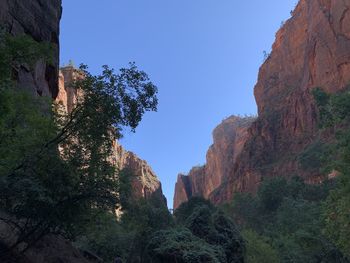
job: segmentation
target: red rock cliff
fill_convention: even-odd
[[[166,199],[162,192],[162,187],[160,182],[158,178],[155,173],[145,160],[140,159],[137,155],[132,152],[126,150],[120,145],[116,142],[114,149],[114,158],[116,166],[120,169],[126,169],[130,170],[133,176],[132,182],[132,186],[133,190],[132,193],[135,198],[146,198],[155,197],[161,200],[163,200],[166,205]]]
[[[188,175],[179,175],[175,188],[174,205],[174,210],[182,203],[186,201],[193,196],[200,196],[213,200],[215,191],[228,180],[228,176],[232,173],[234,165],[238,156],[242,150],[248,135],[247,131],[254,119],[255,118],[243,118],[232,116],[223,121],[220,125],[215,128],[213,132],[213,137],[214,143],[209,149],[206,157],[207,161],[205,165],[200,167],[194,167]]]
[[[317,112],[311,92],[313,88],[320,87],[329,92],[338,92],[350,84],[350,0],[300,0],[290,19],[283,25],[276,35],[276,40],[273,45],[271,53],[260,69],[258,80],[254,90],[259,116],[247,131],[247,136],[238,155],[235,162],[228,162],[222,158],[226,155],[215,158],[210,158],[212,170],[208,173],[212,178],[208,180],[203,180],[203,173],[193,180],[190,172],[189,179],[179,176],[174,199],[174,208],[194,193],[184,189],[193,189],[192,182],[199,182],[200,186],[195,187],[204,190],[198,194],[210,199],[216,203],[221,203],[232,199],[234,192],[255,192],[263,177],[280,176],[291,177],[297,175],[302,176],[307,182],[314,183],[323,179],[317,170],[304,170],[297,159],[303,151],[311,144],[317,140]],[[235,151],[228,143],[226,151]],[[226,175],[224,181],[222,174]],[[224,135],[221,140],[226,140]]]
[[[27,34],[34,38],[37,42],[47,42],[51,43],[54,51],[53,56],[53,63],[49,65],[42,61],[38,61],[35,66],[33,71],[30,71],[24,64],[19,70],[17,74],[17,82],[19,87],[30,90],[34,93],[41,95],[50,96],[54,98],[57,96],[58,88],[58,84],[59,46],[59,24],[62,11],[61,4],[61,0],[52,0],[48,1],[38,0],[0,0],[0,25],[13,35],[15,36],[23,34]]]
[[[313,88],[320,87],[329,92],[336,92],[345,88],[350,82],[350,0],[301,0],[294,11],[292,16],[277,33],[275,42],[269,57],[260,69],[259,76],[254,92],[258,107],[259,117],[249,130],[249,139],[240,156],[234,171],[231,175],[231,199],[233,191],[244,191],[255,192],[262,177],[270,176],[280,176],[291,177],[295,175],[303,176],[306,181],[312,183],[321,180],[317,171],[307,171],[301,168],[298,157],[302,151],[316,139],[317,127],[317,112],[311,92]]]

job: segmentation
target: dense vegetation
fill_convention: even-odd
[[[112,141],[121,137],[124,126],[135,129],[146,111],[157,110],[157,89],[149,80],[147,75],[133,64],[129,68],[121,69],[119,74],[105,66],[101,75],[94,76],[89,73],[85,65],[80,68],[83,78],[74,83],[83,95],[78,100],[72,112],[64,112],[60,105],[52,106],[52,100],[32,95],[33,91],[18,89],[12,80],[21,65],[25,64],[30,68],[37,59],[46,59],[49,64],[49,49],[46,44],[39,43],[26,36],[15,38],[2,31],[0,37],[0,68],[1,72],[0,87],[0,203],[1,209],[0,220],[11,228],[17,239],[8,250],[21,246],[24,250],[49,233],[59,234],[72,238],[81,232],[90,221],[100,214],[115,210],[120,202],[116,194],[119,186],[118,173],[109,160],[112,153]]]
[[[330,182],[326,182],[322,185],[316,186],[305,184],[300,178],[296,177],[289,181],[280,177],[263,181],[256,196],[249,194],[237,194],[232,204],[225,208],[234,218],[239,224],[243,230],[243,234],[247,241],[247,262],[347,262],[337,247],[329,240],[324,232],[325,225],[323,215],[323,206],[330,190],[335,186]]]
[[[78,237],[77,244],[80,248],[95,253],[109,263],[117,256],[125,262],[154,262],[185,263],[189,262],[236,263],[244,262],[244,242],[233,221],[217,208],[204,199],[194,198],[180,206],[172,216],[167,209],[163,201],[155,198],[148,200],[135,200],[130,195],[123,207],[123,214],[119,220],[113,216],[105,214],[98,218],[98,224],[94,223],[87,229],[86,233]]]
[[[321,122],[321,128],[326,129],[328,128],[334,130],[337,141],[333,148],[331,155],[333,158],[330,164],[331,169],[338,172],[340,175],[337,182],[337,186],[329,195],[325,203],[325,218],[326,224],[325,233],[339,248],[344,254],[350,257],[350,239],[349,241],[350,230],[350,146],[350,86],[342,92],[335,94],[328,94],[318,88],[314,90],[314,95],[318,106],[320,110]]]
[[[244,193],[236,194],[233,202],[224,206],[225,210],[238,224],[246,241],[247,253],[246,262],[349,262],[350,252],[350,244],[349,240],[350,230],[350,141],[349,117],[350,107],[350,94],[348,90],[337,94],[328,94],[317,88],[312,91],[319,110],[320,124],[320,131],[319,138],[324,133],[335,135],[335,140],[326,142],[319,139],[308,147],[298,158],[303,169],[311,169],[326,174],[339,174],[336,179],[326,180],[320,185],[307,185],[300,177],[295,177],[289,180],[280,177],[267,179],[261,183],[257,195],[253,195]]]

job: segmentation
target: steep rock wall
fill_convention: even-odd
[[[260,69],[257,83],[254,90],[259,116],[246,131],[245,139],[242,143],[234,162],[229,162],[224,158],[228,155],[213,154],[218,158],[209,157],[208,163],[194,180],[192,171],[187,178],[182,175],[178,177],[175,190],[174,207],[196,194],[210,199],[215,203],[221,203],[232,200],[234,192],[256,192],[259,184],[264,177],[283,176],[289,178],[293,176],[300,176],[310,183],[317,183],[325,179],[318,169],[305,169],[301,166],[299,157],[308,147],[319,140],[318,129],[318,114],[311,90],[318,86],[329,92],[334,93],[345,89],[350,83],[350,0],[300,0],[291,17],[278,31],[270,54]],[[227,153],[236,150],[236,145],[226,144],[228,148],[221,152]],[[227,135],[220,134],[218,140],[226,141]],[[193,191],[194,187],[202,191]]]
[[[131,172],[133,176],[131,182],[133,191],[132,192],[133,197],[137,199],[142,198],[148,199],[155,196],[158,200],[162,200],[166,205],[166,199],[162,191],[162,187],[160,181],[155,173],[146,161],[141,159],[135,154],[132,152],[126,151],[117,141],[114,146],[114,159],[116,166],[120,169],[127,169]]]
[[[305,148],[317,139],[317,111],[311,91],[316,87],[320,87],[329,92],[333,93],[343,90],[350,82],[350,0],[301,0],[294,11],[291,19],[288,20],[278,32],[270,55],[260,69],[258,81],[255,87],[254,92],[258,107],[259,117],[249,130],[249,139],[240,156],[234,171],[230,177],[230,186],[234,191],[255,192],[262,177],[280,176],[291,177],[296,175],[301,176],[308,182],[313,183],[319,182],[322,178],[318,171],[309,171],[301,168],[298,158]]]
[[[173,206],[175,210],[181,203],[186,201],[193,196],[201,196],[214,201],[215,193],[220,186],[226,183],[229,176],[232,172],[238,156],[242,150],[248,136],[248,129],[255,119],[256,118],[242,118],[235,116],[231,116],[223,121],[220,125],[215,128],[213,132],[213,142],[208,151],[206,157],[206,163],[204,166],[192,168],[188,175],[179,175],[175,188],[174,202]]]
[[[50,96],[54,98],[57,96],[58,88],[59,47],[59,24],[62,11],[61,4],[61,0],[4,0],[0,0],[0,25],[13,35],[16,36],[24,34],[30,35],[35,40],[39,42],[48,42],[52,44],[53,50],[52,64],[49,65],[42,61],[37,61],[32,72],[23,64],[16,75],[17,81],[19,87],[27,89],[36,94]]]

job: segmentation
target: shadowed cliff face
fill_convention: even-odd
[[[291,18],[282,27],[278,32],[270,55],[260,69],[258,80],[254,90],[259,116],[246,131],[240,146],[226,142],[231,135],[227,133],[217,134],[216,142],[207,153],[207,165],[198,173],[190,172],[188,178],[180,175],[175,189],[174,208],[191,196],[197,194],[210,199],[216,204],[232,200],[234,192],[255,192],[263,177],[279,176],[290,177],[297,175],[303,177],[308,183],[317,183],[323,179],[317,169],[311,170],[302,169],[298,158],[303,151],[317,140],[317,126],[318,113],[311,92],[314,87],[322,87],[325,91],[334,93],[343,89],[350,84],[350,0],[300,0]],[[222,151],[217,151],[215,145],[219,146]],[[187,192],[183,189],[193,189]],[[238,153],[232,155],[231,151]]]
[[[125,150],[117,141],[113,145],[113,156],[111,157],[111,161],[119,170],[128,169],[132,174],[131,182],[132,186],[132,194],[134,198],[147,198],[155,197],[163,201],[166,205],[166,200],[162,192],[161,183],[152,169],[147,163],[147,162],[141,159],[133,153]],[[70,112],[73,108],[79,95],[82,96],[77,89],[72,86],[72,83],[77,79],[83,77],[78,70],[71,66],[61,68],[59,76],[59,92],[56,101],[63,105],[66,111]]]
[[[61,4],[61,0],[0,0],[0,25],[14,36],[25,34],[29,35],[39,42],[47,42],[51,43],[54,51],[52,58],[53,62],[50,66],[41,60],[36,63],[33,71],[30,71],[24,64],[20,69],[17,76],[17,82],[19,87],[29,90],[36,94],[50,96],[54,98],[57,96],[58,88],[59,43],[59,24],[62,11]]]
[[[39,42],[49,42],[53,44],[54,51],[53,58],[53,65],[48,65],[41,61],[37,62],[32,72],[23,64],[16,77],[17,85],[21,88],[29,90],[34,94],[56,98],[58,91],[59,43],[59,24],[62,10],[61,5],[61,0],[0,0],[0,26],[5,28],[9,32],[15,36],[26,34],[32,37]],[[15,249],[8,259],[1,259],[1,262],[38,263],[69,262],[86,263],[93,262],[84,258],[78,250],[71,245],[71,243],[58,236],[48,236],[23,253],[19,253]],[[15,240],[17,233],[8,225],[1,221],[0,224],[0,236],[1,246],[5,245],[10,246]]]
[[[212,199],[213,195],[219,187],[227,182],[229,176],[232,172],[238,156],[242,150],[248,135],[247,131],[254,119],[255,118],[243,118],[232,116],[223,121],[220,125],[215,128],[213,132],[213,137],[214,143],[209,149],[206,157],[207,161],[205,165],[200,167],[194,167],[188,175],[179,175],[175,188],[174,205],[174,210],[182,203],[186,201],[193,196],[201,196],[205,198]]]

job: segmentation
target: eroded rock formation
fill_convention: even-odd
[[[299,157],[307,147],[315,143],[318,139],[318,114],[311,91],[316,87],[322,87],[325,91],[334,93],[342,90],[350,84],[350,0],[300,0],[291,17],[281,28],[276,35],[276,40],[272,47],[272,51],[260,69],[258,80],[254,90],[259,116],[247,131],[247,137],[235,162],[231,162],[229,167],[225,169],[226,179],[222,179],[222,172],[228,160],[211,158],[213,171],[204,173],[215,178],[204,180],[201,172],[197,179],[192,179],[191,172],[188,179],[180,175],[176,188],[174,203],[175,207],[189,196],[194,195],[192,183],[206,184],[195,187],[199,189],[209,189],[197,192],[202,196],[210,199],[216,203],[226,202],[232,199],[234,192],[255,192],[263,177],[283,176],[289,178],[296,175],[301,176],[308,182],[313,183],[320,182],[323,178],[318,169],[305,169],[300,165]]]
[[[213,199],[218,188],[227,182],[228,178],[232,173],[238,156],[241,152],[244,145],[248,137],[248,129],[255,119],[250,117],[242,118],[235,116],[231,116],[223,121],[220,125],[215,128],[213,132],[213,138],[214,142],[209,149],[206,156],[206,164],[203,166],[193,168],[188,175],[178,175],[178,179],[175,187],[174,208],[175,209],[182,203],[186,201],[193,196],[201,196],[209,199]]]
[[[40,60],[35,64],[33,72],[26,65],[22,65],[16,75],[18,86],[31,91],[36,94],[54,97],[57,97],[58,87],[57,82],[58,78],[59,42],[59,24],[62,10],[61,5],[61,0],[52,0],[48,1],[42,0],[32,0],[28,1],[20,0],[0,0],[0,25],[13,35],[16,36],[24,34],[30,35],[35,40],[39,42],[47,42],[52,44],[53,49],[52,64],[49,65]]]

